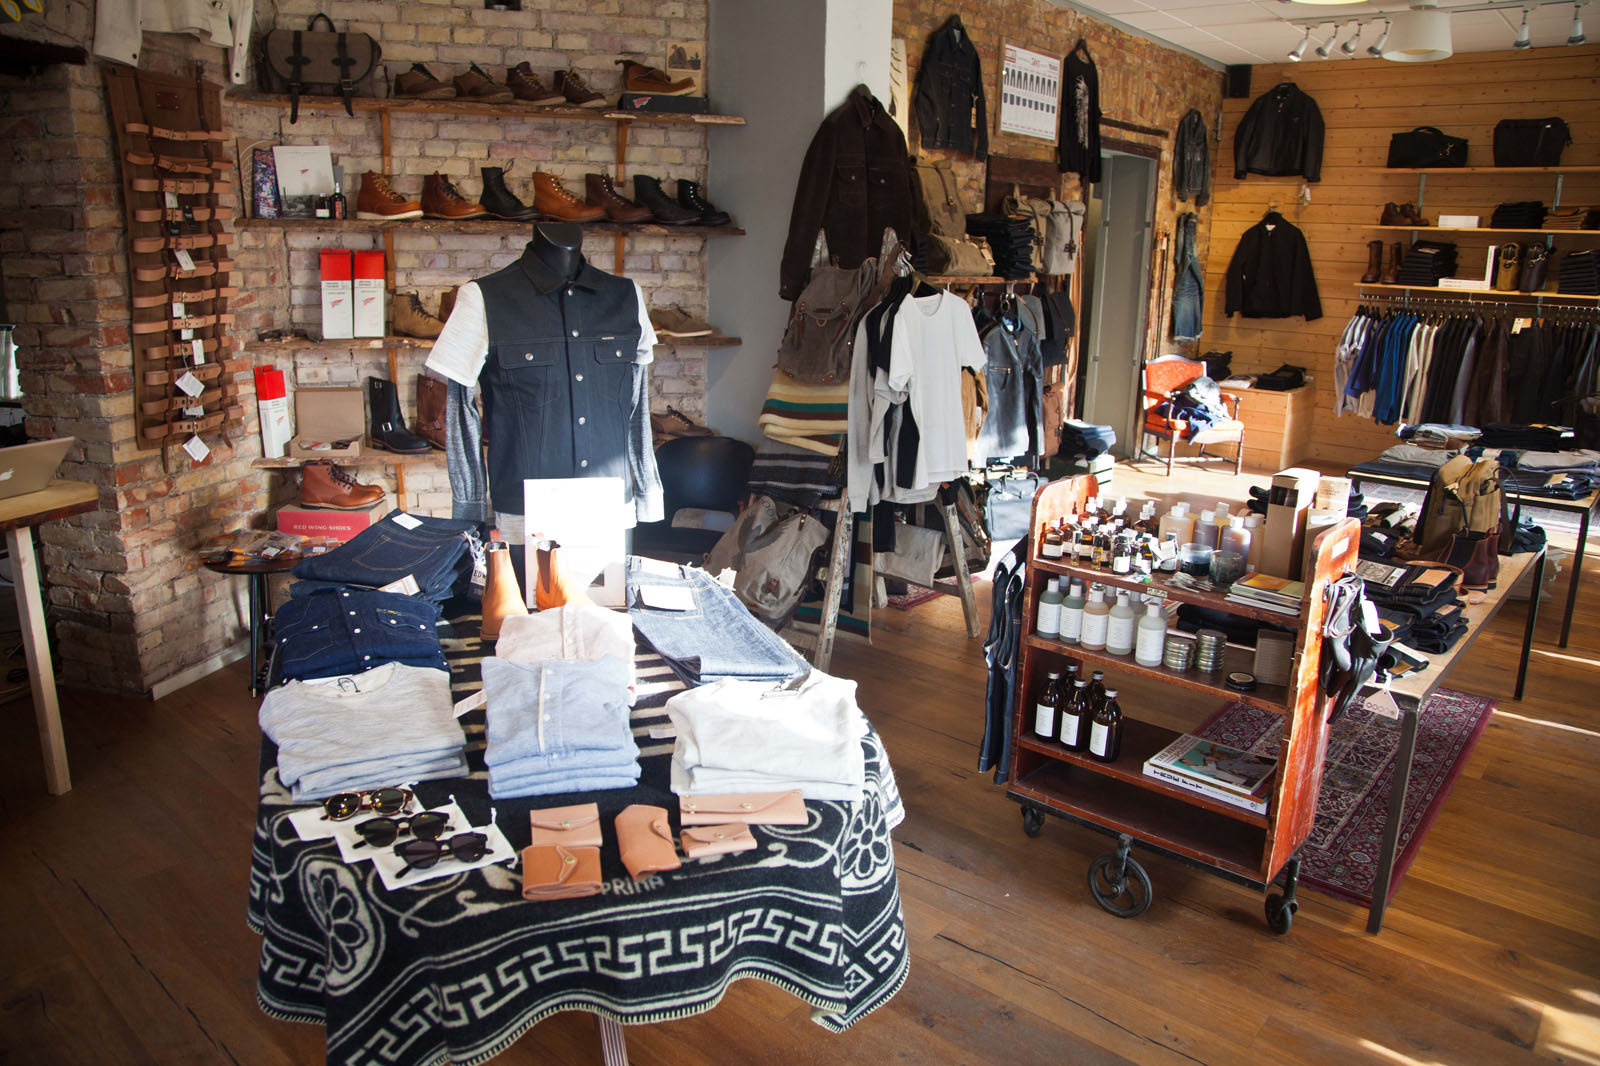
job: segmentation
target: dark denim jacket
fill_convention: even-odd
[[[969,153],[982,162],[987,156],[987,124],[985,99],[979,56],[958,15],[952,15],[944,25],[932,35],[919,64],[917,88],[913,104],[922,148],[947,149]],[[976,126],[972,118],[976,108]]]
[[[1209,198],[1210,166],[1208,133],[1205,120],[1200,111],[1191,108],[1181,121],[1178,129],[1174,163],[1174,190],[1180,200],[1187,200],[1192,196],[1197,207],[1204,206]]]

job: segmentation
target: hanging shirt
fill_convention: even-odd
[[[1304,316],[1307,322],[1320,318],[1322,313],[1316,280],[1304,234],[1274,210],[1242,235],[1227,270],[1225,311],[1228,316],[1239,313],[1248,318]]]
[[[986,360],[983,373],[987,386],[989,409],[975,449],[979,461],[1042,453],[1043,360],[1037,340],[1027,326],[1017,323],[1013,330],[1003,320],[989,327],[981,336]]]

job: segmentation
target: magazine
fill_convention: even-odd
[[[1276,768],[1276,760],[1185,734],[1146,761],[1145,768],[1157,767],[1179,774],[1214,788],[1245,797],[1256,797],[1265,791]]]
[[[1226,804],[1259,814],[1265,814],[1269,803],[1267,796],[1249,798],[1207,785],[1201,782],[1159,766],[1153,766],[1147,763],[1144,772],[1147,776]]]

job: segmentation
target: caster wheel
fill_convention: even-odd
[[[1036,808],[1024,807],[1021,810],[1022,817],[1023,831],[1030,838],[1038,836],[1042,830],[1045,820],[1044,813]]]
[[[1292,926],[1293,917],[1299,907],[1296,900],[1285,898],[1281,893],[1272,893],[1265,898],[1265,916],[1269,928],[1273,933],[1281,936],[1287,934]]]
[[[1137,917],[1149,907],[1153,897],[1152,885],[1148,874],[1138,862],[1130,857],[1121,858],[1112,852],[1093,860],[1088,872],[1088,886],[1093,897],[1102,908],[1114,916],[1129,919]]]

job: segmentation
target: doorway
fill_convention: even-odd
[[[1140,384],[1148,327],[1148,307],[1151,289],[1151,240],[1153,231],[1158,159],[1147,155],[1143,145],[1126,145],[1129,150],[1109,149],[1103,153],[1102,180],[1090,188],[1086,205],[1084,295],[1080,336],[1085,338],[1081,368],[1082,418],[1091,423],[1112,426],[1118,440],[1112,452],[1120,458],[1137,457],[1140,443]]]

